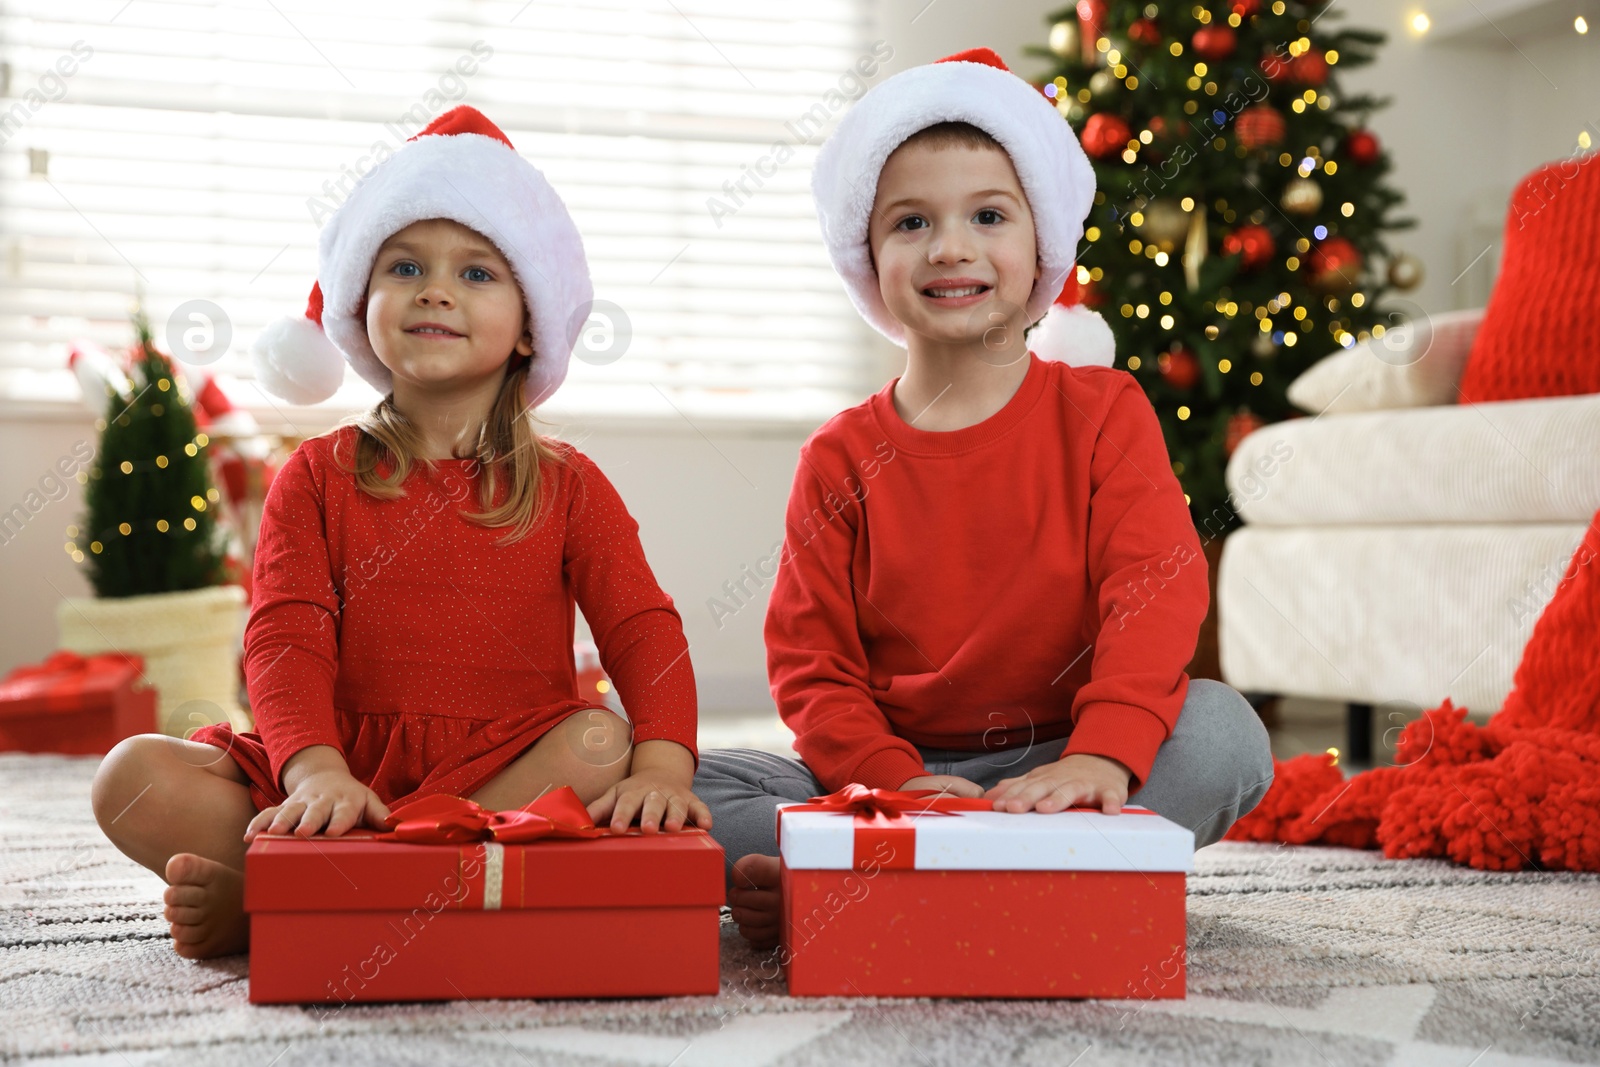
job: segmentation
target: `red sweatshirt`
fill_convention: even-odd
[[[926,771],[915,745],[968,751],[998,751],[1067,738],[1062,754],[1087,753],[1118,759],[1142,786],[1160,744],[1169,736],[1186,696],[1188,663],[1209,603],[1206,563],[1152,407],[1134,378],[1122,371],[1043,361],[1030,354],[1026,377],[1003,409],[977,425],[950,432],[917,430],[895,413],[892,382],[873,398],[829,420],[804,444],[787,511],[785,544],[765,623],[769,673],[780,716],[797,733],[796,750],[829,791],[851,782],[891,789]]]
[[[637,538],[637,526],[604,474],[581,452],[545,472],[546,511],[540,525],[518,542],[496,545],[509,529],[475,526],[456,512],[480,510],[473,460],[447,460],[412,467],[402,499],[380,500],[362,492],[331,456],[336,440],[346,463],[353,454],[353,427],[302,443],[276,477],[267,498],[254,565],[254,600],[244,643],[245,672],[257,731],[231,737],[226,726],[205,727],[190,739],[226,747],[250,777],[257,806],[282,802],[281,772],[288,758],[308,745],[330,745],[343,752],[352,773],[389,804],[414,794],[472,794],[566,716],[595,704],[578,696],[572,647],[577,603],[590,623],[601,659],[634,726],[633,740],[671,739],[696,752],[696,688],[679,615],[652,575]]]

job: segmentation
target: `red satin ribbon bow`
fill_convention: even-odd
[[[915,818],[922,815],[946,815],[964,811],[993,810],[993,800],[960,797],[934,790],[899,791],[869,788],[852,783],[829,795],[814,797],[805,805],[787,807],[782,810],[850,814],[854,816],[853,869],[864,870],[871,864],[890,869],[913,869],[915,865]]]
[[[598,838],[607,832],[592,823],[586,807],[570,787],[565,786],[549,791],[521,809],[492,812],[471,800],[448,794],[431,795],[393,809],[383,823],[384,833],[377,838],[401,843],[452,844],[482,841],[525,843],[547,838],[564,839]]]
[[[892,818],[911,813],[947,814],[958,811],[993,810],[993,800],[960,797],[936,790],[899,791],[871,788],[853,782],[829,795],[812,797],[803,810],[855,814],[874,818],[883,817]]]

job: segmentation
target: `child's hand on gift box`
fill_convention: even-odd
[[[341,753],[330,746],[318,745],[301,750],[285,762],[282,779],[289,792],[283,804],[260,810],[247,826],[243,839],[248,843],[260,834],[294,834],[305,837],[322,832],[335,837],[365,822],[369,827],[378,828],[389,812],[376,793],[351,775]]]
[[[975,782],[953,775],[923,775],[910,778],[900,786],[900,791],[935,790],[945,794],[960,797],[977,798],[983,796],[984,789]]]
[[[687,822],[702,829],[710,829],[711,815],[708,807],[684,784],[660,773],[648,772],[634,774],[609,790],[589,806],[590,817],[598,827],[609,821],[612,833],[624,833],[637,817],[641,830],[646,833],[682,830]]]
[[[626,831],[636,818],[643,833],[682,830],[687,822],[707,831],[713,825],[710,810],[691,790],[695,766],[694,757],[687,748],[675,742],[663,740],[647,740],[637,743],[633,749],[629,776],[588,805],[589,816],[598,827],[609,821],[611,832],[620,834]]]
[[[1021,777],[1004,779],[982,795],[994,801],[995,810],[1020,813],[1036,810],[1043,813],[1057,812],[1079,804],[1101,808],[1107,814],[1117,814],[1127,799],[1131,772],[1119,762],[1109,758],[1083,753],[1074,753],[1054,762],[1034,769]]]

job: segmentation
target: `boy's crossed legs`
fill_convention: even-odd
[[[1192,678],[1175,730],[1159,749],[1145,785],[1127,801],[1152,810],[1194,831],[1196,848],[1217,842],[1237,819],[1254,808],[1272,783],[1273,769],[1267,732],[1244,697],[1222,682]],[[704,751],[693,789],[714,812],[713,837],[723,846],[728,862],[729,902],[742,931],[758,948],[776,944],[779,931],[778,864],[776,858],[776,811],[779,804],[804,801],[826,791],[803,763],[756,749]],[[955,775],[987,789],[1059,758],[1067,740],[1063,738],[1020,749],[968,753],[919,747],[928,774]]]

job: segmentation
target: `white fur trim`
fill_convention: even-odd
[[[898,345],[905,346],[904,330],[884,305],[867,243],[869,219],[881,170],[889,155],[912,134],[942,121],[964,121],[985,130],[1007,150],[1033,213],[1041,271],[1025,309],[1031,324],[1042,318],[1057,297],[1074,262],[1085,219],[1094,201],[1095,171],[1067,122],[1037,90],[1015,74],[980,63],[952,61],[923,65],[900,72],[869,91],[851,109],[819,151],[812,178],[812,188],[829,254],[855,305],[866,321]]]
[[[1064,306],[1056,303],[1030,336],[1028,347],[1042,359],[1058,361],[1074,366],[1113,366],[1115,353],[1115,341],[1113,332],[1100,314],[1081,305]]]
[[[269,324],[258,336],[251,349],[256,379],[263,389],[293,404],[306,405],[318,403],[331,397],[343,381],[345,359],[314,321],[302,315],[281,318]]]
[[[390,158],[368,172],[324,228],[319,241],[319,281],[324,299],[322,321],[329,338],[346,354],[356,371],[383,394],[391,391],[392,377],[371,348],[361,310],[378,249],[390,236],[414,222],[435,218],[451,219],[478,232],[494,243],[510,264],[528,307],[535,352],[526,390],[530,405],[544,401],[564,380],[572,349],[592,304],[593,292],[581,238],[563,202],[540,171],[500,140],[481,134],[427,135],[406,143]]]

